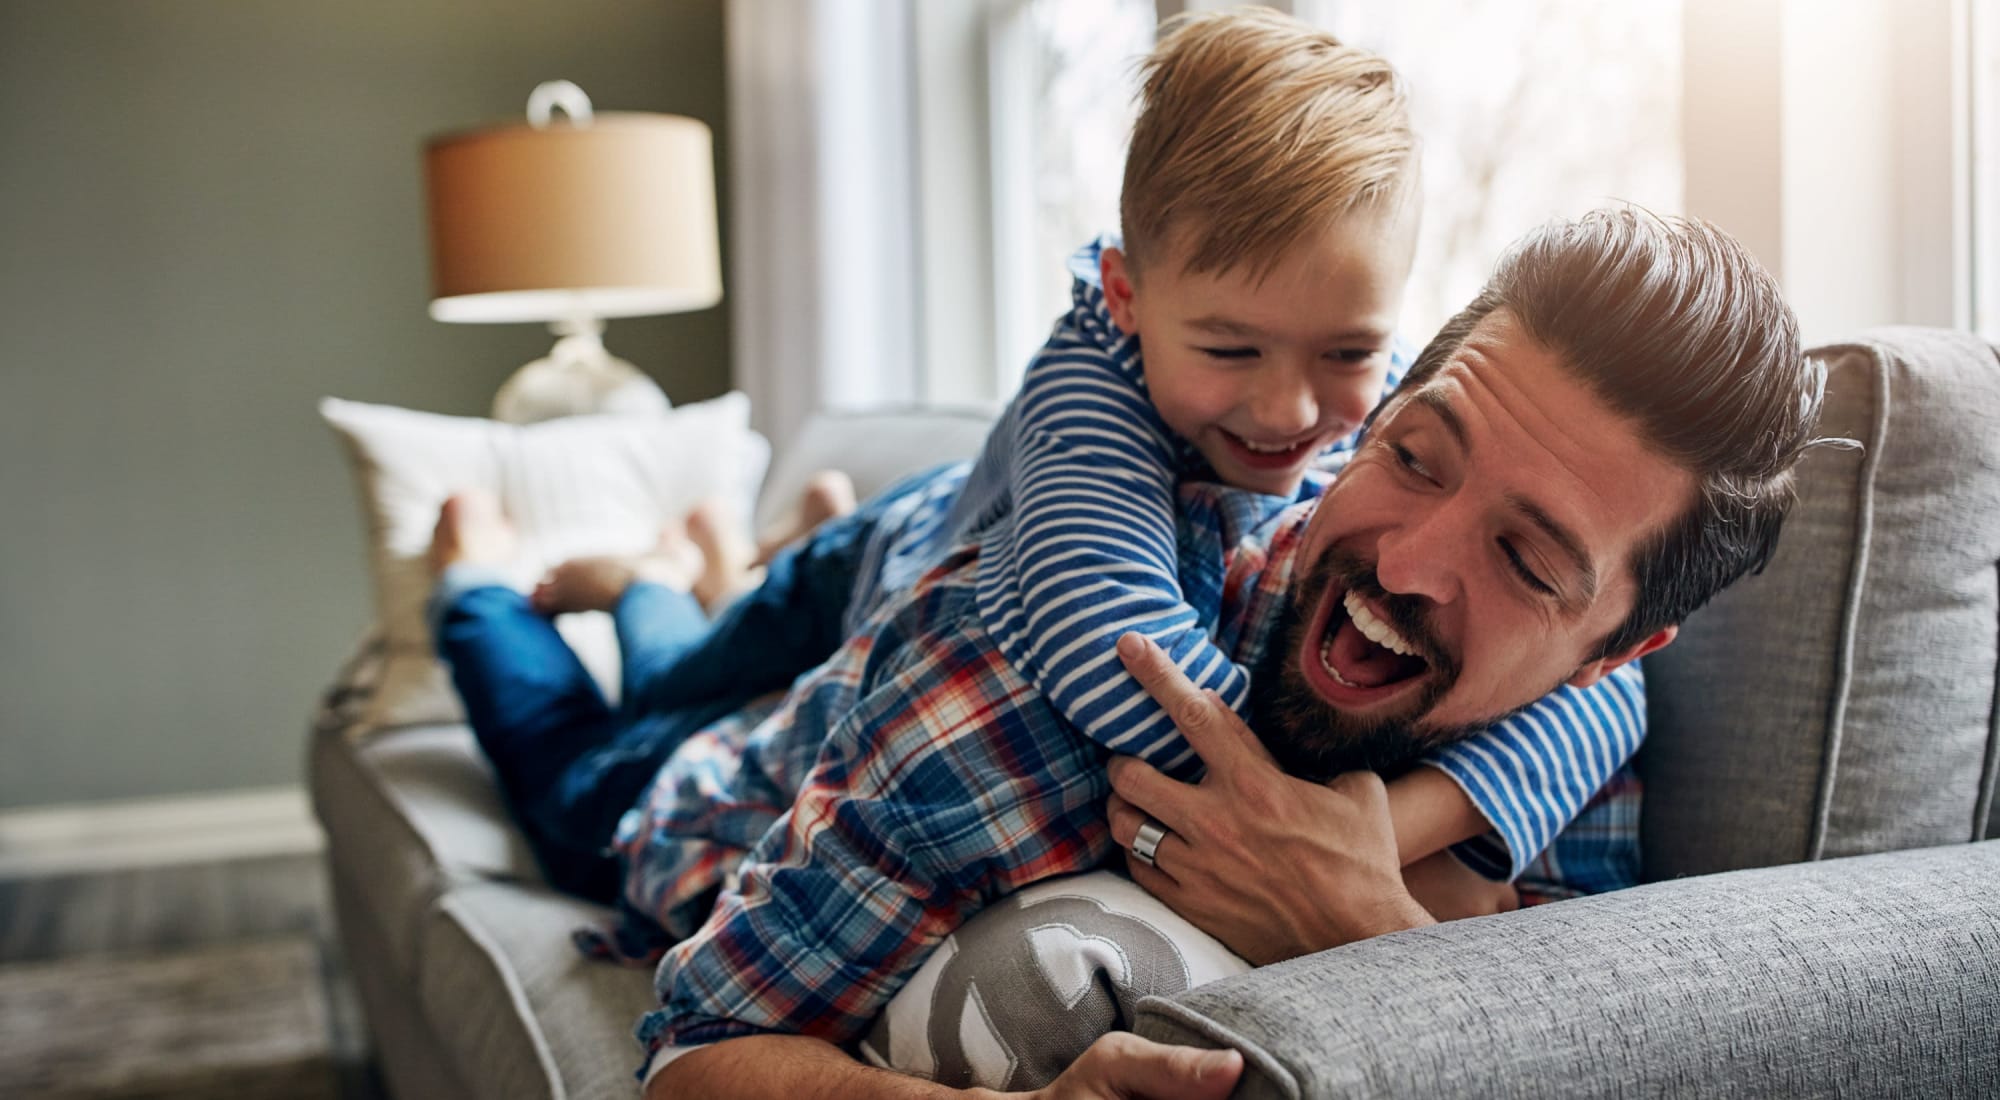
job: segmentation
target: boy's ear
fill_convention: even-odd
[[[1599,682],[1605,675],[1630,662],[1639,659],[1668,645],[1678,636],[1678,625],[1670,625],[1659,630],[1625,651],[1587,663],[1565,682],[1569,685],[1578,688],[1587,688]]]
[[[1100,277],[1108,310],[1117,326],[1128,334],[1137,333],[1136,314],[1133,306],[1135,290],[1131,271],[1122,250],[1110,246],[1100,252]]]

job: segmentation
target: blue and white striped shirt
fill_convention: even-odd
[[[1216,691],[1238,714],[1249,714],[1249,673],[1216,646],[1181,592],[1175,533],[1175,487],[1184,476],[1208,474],[1200,453],[1166,427],[1147,394],[1138,339],[1120,330],[1109,314],[1100,282],[1098,257],[1116,240],[1105,236],[1070,257],[1073,304],[1029,366],[945,525],[955,541],[981,540],[978,607],[994,643],[1078,731],[1110,750],[1139,757],[1175,776],[1188,779],[1201,765],[1162,708],[1122,669],[1114,643],[1127,630],[1148,634],[1170,654],[1196,685]],[[1437,751],[1424,761],[1451,776],[1493,825],[1497,835],[1459,847],[1461,857],[1495,878],[1517,876],[1635,751],[1644,734],[1643,679],[1634,663],[1590,689],[1564,688],[1465,742]],[[1357,442],[1353,436],[1326,452],[1323,465],[1340,466]],[[1408,363],[1394,356],[1384,395],[1398,383]]]

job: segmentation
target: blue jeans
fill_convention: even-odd
[[[477,567],[454,567],[442,579],[431,610],[435,637],[478,741],[550,883],[579,896],[608,903],[618,895],[620,870],[607,849],[621,815],[637,802],[668,757],[688,737],[760,696],[781,689],[831,655],[844,639],[843,621],[856,570],[880,510],[870,507],[824,525],[771,561],[764,580],[710,624],[691,595],[652,583],[632,584],[614,610],[624,681],[621,703],[614,709],[550,620],[535,612],[526,597]]]

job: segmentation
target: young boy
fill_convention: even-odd
[[[1099,241],[1074,260],[1075,304],[1036,359],[948,516],[929,529],[930,562],[954,546],[978,546],[977,604],[986,643],[1088,741],[1186,777],[1196,760],[1170,721],[1116,661],[1115,639],[1135,628],[1153,637],[1197,682],[1247,712],[1249,676],[1211,641],[1181,589],[1173,488],[1184,476],[1216,480],[1281,499],[1298,494],[1326,450],[1356,431],[1391,383],[1389,344],[1416,233],[1416,150],[1394,74],[1385,62],[1268,11],[1248,10],[1181,22],[1152,55],[1122,194],[1123,245]],[[850,691],[840,670],[807,684],[810,697],[747,742],[759,763],[754,794],[736,789],[744,764],[667,763],[647,800],[618,824],[626,908],[682,937],[715,888],[735,889],[730,861],[772,849],[771,874],[800,877],[785,919],[756,913],[780,888],[760,876],[754,899],[747,888],[661,966],[661,991],[669,1000],[730,971],[723,958],[772,957],[767,930],[805,938],[803,898],[852,897],[871,919],[842,915],[818,950],[841,953],[867,994],[842,999],[839,1010],[865,1020],[921,956],[886,930],[911,917],[911,897],[880,877],[910,874],[897,845],[950,846],[920,839],[933,804],[889,812],[917,778],[814,762],[826,720],[797,721],[799,712],[837,710]],[[1622,706],[1552,698],[1473,738],[1470,756],[1444,755],[1396,780],[1389,795],[1406,864],[1496,827],[1504,852],[1461,850],[1501,878],[1518,872],[1630,754],[1640,737],[1626,682],[1580,693],[1624,692]],[[696,823],[734,814],[758,827],[780,821],[809,764],[821,798],[870,810],[824,810],[843,835],[793,820],[794,837],[760,841],[736,824],[728,852]],[[854,551],[884,515],[866,510],[826,526],[800,548],[801,558],[828,562],[801,590],[837,593],[861,561]],[[735,1023],[648,1021],[649,1043],[705,1041],[741,1027],[799,1027],[777,1000]],[[979,857],[1007,882],[1086,868],[1001,850]],[[1363,688],[1396,676],[1399,662],[1385,648],[1332,670]],[[693,646],[753,653],[754,633],[727,617]],[[803,629],[819,638],[828,617],[848,618],[871,601],[813,600]],[[448,637],[441,639],[463,687],[479,657]],[[775,577],[749,606],[783,606],[792,582]],[[939,738],[1005,737],[972,721],[935,731]],[[680,704],[717,694],[661,676]],[[821,1011],[812,1024],[828,1035],[852,1023]],[[926,936],[949,930],[948,913],[925,913]],[[740,739],[697,746],[699,752],[745,752]],[[867,839],[877,819],[911,836]],[[1055,748],[1067,767],[1102,756]],[[1101,807],[1064,806],[1059,813],[1102,815]]]

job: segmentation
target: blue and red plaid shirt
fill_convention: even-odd
[[[614,843],[626,870],[618,951],[639,956],[670,942],[655,977],[660,1004],[639,1026],[650,1072],[661,1051],[765,1032],[808,1034],[842,1044],[859,1036],[940,941],[986,904],[1037,880],[1098,867],[1114,851],[1104,813],[1107,751],[1073,731],[992,642],[977,607],[978,546],[959,547],[906,588],[895,584],[898,563],[936,560],[923,543],[963,482],[963,467],[906,482],[879,529],[880,577],[865,576],[855,605],[868,617],[834,658],[796,682],[786,695],[703,731],[674,754],[647,795],[622,821]],[[1254,668],[1281,618],[1311,506],[1198,483],[1181,489],[1178,526],[1185,597],[1232,659]],[[1615,798],[1592,805],[1571,830],[1592,840],[1571,857],[1561,839],[1536,867],[1602,889],[1634,880],[1637,830],[1604,815],[1636,801],[1636,786],[1614,783]],[[1324,478],[1301,487],[1300,502],[1318,497]],[[1570,892],[1557,880],[1548,897]]]

